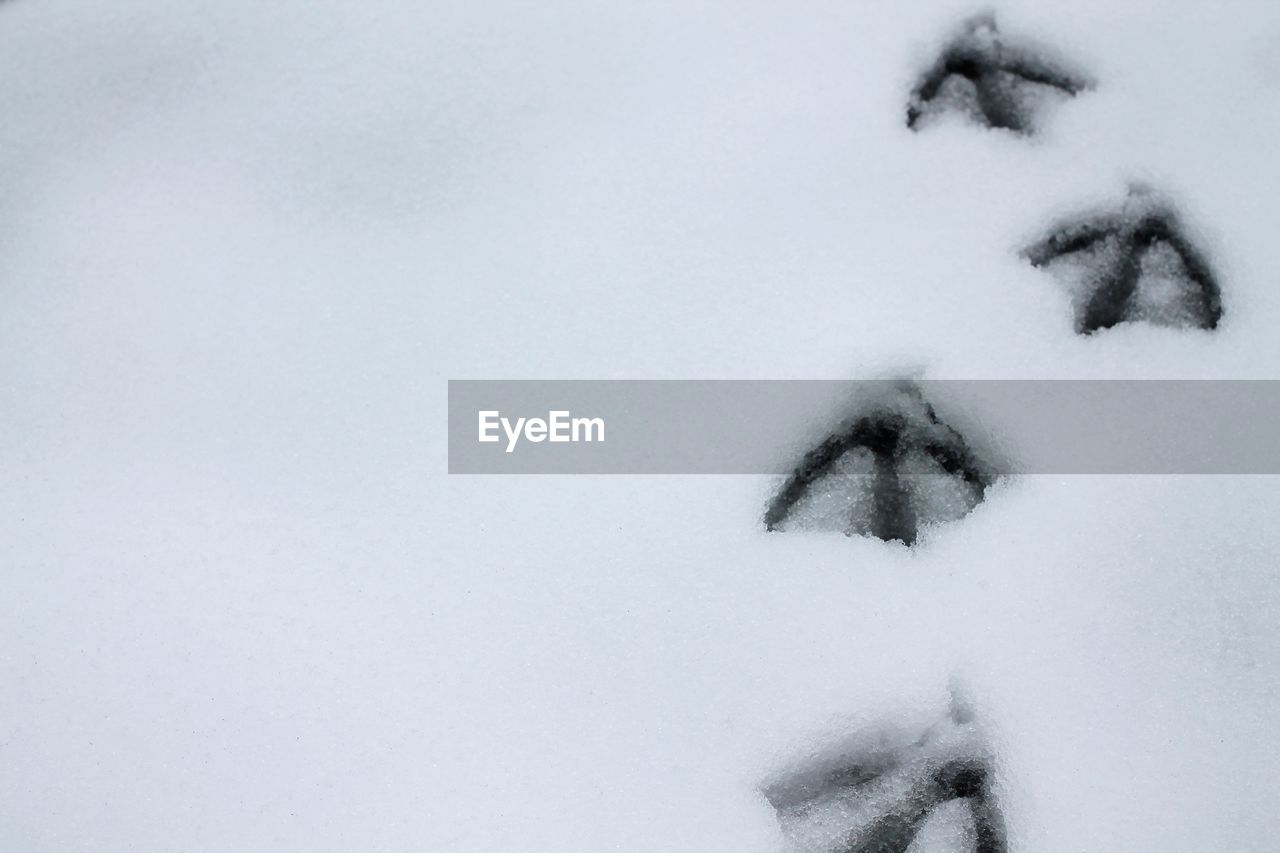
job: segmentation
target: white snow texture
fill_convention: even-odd
[[[1034,135],[995,130],[945,114],[909,131],[904,112],[915,80],[977,5],[960,2],[460,0],[8,0],[0,11],[0,851],[786,851],[787,838],[761,786],[831,742],[884,720],[942,716],[959,677],[991,739],[999,801],[1013,851],[1275,851],[1280,689],[1280,485],[1274,477],[1030,476],[1001,480],[967,516],[923,531],[915,547],[832,531],[766,533],[760,520],[778,481],[763,477],[451,477],[445,473],[447,378],[1274,378],[1280,375],[1280,169],[1280,4],[1101,0],[1000,3],[1000,31],[1045,45],[1091,75],[1096,88],[1048,105]],[[1175,206],[1221,278],[1223,319],[1215,331],[1133,323],[1079,336],[1070,289],[1018,255],[1063,216],[1122,203],[1130,181],[1156,186]],[[953,806],[931,820],[916,849],[943,847],[970,832]]]

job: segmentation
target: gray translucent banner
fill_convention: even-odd
[[[940,422],[962,437],[977,458],[994,474],[1280,474],[1280,380],[1162,380],[1148,381],[1044,380],[866,381],[592,380],[584,381],[450,380],[449,385],[449,472],[456,474],[786,474],[805,456],[858,418],[879,412],[886,395],[906,387],[931,407]]]

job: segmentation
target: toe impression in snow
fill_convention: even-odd
[[[933,118],[947,112],[959,113],[982,125],[1028,135],[1036,131],[1038,115],[1050,102],[1070,98],[1094,86],[1091,79],[1085,74],[1047,56],[1045,50],[1011,41],[1000,34],[992,15],[982,15],[971,19],[962,32],[948,43],[935,63],[922,76],[912,92],[908,104],[906,125],[913,130],[920,130]]]
[[[1214,330],[1222,317],[1220,285],[1207,258],[1188,236],[1173,208],[1145,187],[1133,187],[1124,206],[1116,212],[1078,217],[1056,225],[1044,238],[1023,250],[1022,254],[1033,266],[1058,272],[1072,292],[1076,310],[1075,329],[1084,336],[1127,322],[1144,322],[1169,327]]]
[[[942,422],[914,384],[895,384],[889,392],[861,407],[854,417],[805,455],[769,506],[764,519],[768,531],[811,530],[838,530],[850,535],[867,535],[912,546],[923,525],[959,519],[981,502],[995,478],[976,458],[962,435]]]
[[[807,853],[906,853],[923,850],[964,851],[968,853],[1005,853],[1007,846],[1004,822],[994,794],[992,754],[980,728],[970,715],[953,707],[951,714],[922,730],[888,724],[860,733],[763,788],[793,849]]]

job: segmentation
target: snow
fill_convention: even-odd
[[[1280,10],[1245,2],[1199,6],[1138,1],[1000,5],[1000,29],[1051,45],[1096,79],[1097,88],[1054,106],[1033,138],[942,120],[913,134],[903,122],[910,86],[973,8],[961,3],[467,3],[40,0],[0,6],[0,413],[0,542],[0,848],[20,850],[781,851],[785,838],[761,786],[835,738],[945,706],[951,680],[962,676],[996,749],[996,789],[1015,849],[1034,851],[1270,850],[1279,831],[1272,787],[1280,756],[1272,725],[1280,679],[1273,477],[1025,477],[1001,480],[964,519],[926,531],[916,548],[827,532],[765,534],[760,520],[778,483],[755,477],[449,477],[445,472],[446,378],[1275,377],[1280,205],[1272,142],[1280,128]],[[1074,334],[1070,293],[1017,254],[1060,218],[1116,204],[1131,181],[1146,182],[1175,204],[1222,279],[1224,319],[1213,333],[1130,323],[1086,337]]]

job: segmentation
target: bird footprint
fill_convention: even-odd
[[[961,518],[982,500],[994,478],[977,460],[960,433],[941,422],[916,385],[894,383],[888,392],[805,455],[766,511],[765,526],[770,531],[798,529],[834,530],[914,544],[922,525]]]
[[[792,847],[805,853],[913,853],[936,850],[972,853],[1005,853],[1007,846],[1004,822],[993,792],[990,750],[968,709],[956,708],[922,733],[886,726],[857,734],[852,740],[763,789]]]
[[[1048,236],[1023,250],[1023,256],[1034,266],[1062,273],[1072,293],[1076,308],[1075,330],[1084,336],[1131,320],[1172,327],[1215,329],[1222,317],[1221,294],[1217,279],[1205,255],[1192,243],[1173,209],[1145,187],[1134,186],[1119,212],[1079,217],[1053,227]]]
[[[1088,76],[1059,62],[1046,58],[1041,50],[1026,44],[1012,43],[999,33],[993,16],[987,14],[970,19],[962,32],[947,45],[936,62],[922,77],[911,94],[907,111],[907,127],[917,131],[931,118],[946,112],[957,112],[982,125],[1028,135],[1035,131],[1038,113],[1052,101],[1072,97],[1094,85]]]

